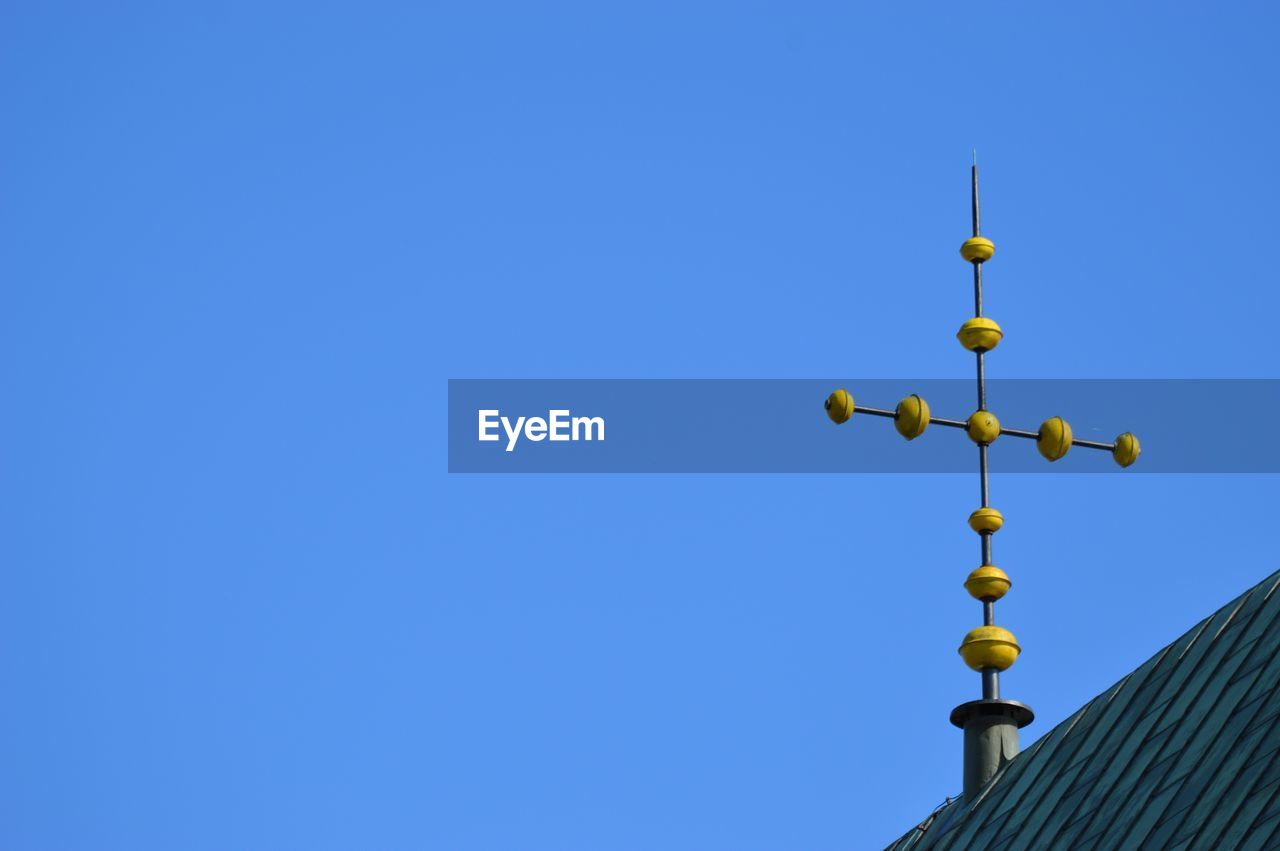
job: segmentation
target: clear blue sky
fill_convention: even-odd
[[[978,614],[959,584],[975,563],[970,476],[449,476],[444,469],[447,377],[965,377],[972,364],[951,335],[970,310],[968,271],[955,252],[967,229],[966,167],[975,146],[984,166],[985,230],[1000,248],[988,272],[988,309],[1012,334],[989,364],[998,377],[1276,377],[1277,16],[1268,4],[1090,5],[1028,11],[1019,4],[483,4],[9,4],[0,27],[0,351],[4,421],[0,569],[0,847],[38,849],[830,849],[875,847],[899,835],[960,786],[960,737],[946,713],[978,688],[954,649]],[[992,499],[1007,512],[998,558],[1017,583],[1000,614],[1026,648],[1004,689],[1039,712],[1028,743],[1216,606],[1276,568],[1274,476],[1073,476],[1053,474],[996,478]],[[1269,440],[1271,427],[1186,403],[1174,416],[1209,440]]]

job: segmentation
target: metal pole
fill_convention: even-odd
[[[981,496],[981,506],[985,508],[989,506],[989,495],[988,472],[987,451],[988,447],[984,445],[979,445],[980,474]]]
[[[977,367],[978,410],[986,410],[985,373],[984,353],[979,351],[976,355]]]
[[[978,191],[978,169],[976,161],[976,150],[974,156],[974,162],[971,169],[971,202],[972,224],[973,236],[980,236],[979,192]]]
[[[975,151],[975,158],[971,171],[971,208],[973,237],[981,236],[978,173]],[[981,497],[981,507],[989,508],[989,471],[987,446],[979,445],[979,466]],[[985,668],[982,672],[982,692],[984,700],[999,700],[999,671]],[[976,355],[976,370],[978,410],[986,411],[985,365],[984,352],[978,351]],[[973,262],[973,268],[975,316],[981,317],[983,308],[982,277],[982,262]],[[980,534],[982,566],[992,564],[992,543],[990,534]],[[991,600],[983,601],[984,625],[991,626],[995,625],[995,603]]]

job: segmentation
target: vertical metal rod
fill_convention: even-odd
[[[971,201],[972,223],[973,236],[980,236],[979,196],[978,189],[978,167],[976,163],[976,151],[975,153],[975,160],[971,169]]]
[[[976,153],[971,172],[972,189],[971,196],[972,229],[974,238],[980,236],[980,226],[978,172]],[[989,474],[987,446],[979,445],[979,466],[982,508],[989,507]],[[999,700],[999,672],[993,668],[987,668],[982,670],[982,700]],[[986,411],[985,367],[984,352],[976,352],[978,410]],[[983,299],[982,264],[974,262],[973,269],[975,316],[982,317]],[[991,533],[980,535],[982,560],[983,565],[991,564]],[[995,609],[994,600],[983,601],[983,625],[995,626]]]
[[[981,506],[985,508],[989,506],[988,468],[987,457],[987,446],[981,444],[979,447],[980,471],[981,497]]]
[[[972,236],[976,237],[980,236],[980,223],[978,185],[978,171],[975,152],[975,161],[971,171],[972,184],[971,199],[972,221]],[[973,263],[974,292],[975,308],[975,316],[981,317],[983,312],[982,283],[982,263]]]
[[[979,351],[976,355],[977,371],[978,407],[979,410],[986,410],[985,375],[984,353]]]

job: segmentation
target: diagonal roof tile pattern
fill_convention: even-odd
[[[1280,592],[1279,571],[1192,628],[1128,676],[1073,714],[1009,763],[970,805],[962,799],[949,802],[890,846],[893,851],[934,849],[1000,851],[1007,849],[1280,849]]]

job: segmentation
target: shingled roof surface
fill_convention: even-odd
[[[1280,849],[1280,592],[1280,573],[1276,573],[1187,632],[1127,677],[1077,711],[1009,763],[971,805],[961,799],[945,805],[889,847],[893,849],[1191,849]]]

